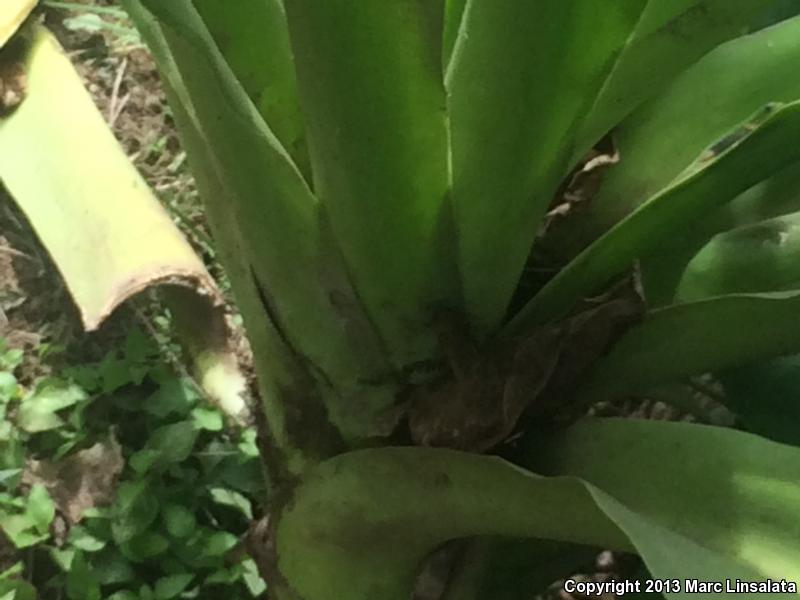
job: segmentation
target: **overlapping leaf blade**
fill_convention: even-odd
[[[443,3],[417,0],[287,0],[285,4],[311,153],[315,191],[330,217],[331,226],[341,246],[352,280],[398,367],[430,358],[436,346],[427,327],[435,303],[457,303],[457,289],[452,259],[453,236],[449,229],[446,118],[441,56]]]
[[[297,90],[297,83],[282,0],[240,0],[232,3],[225,0],[196,0],[194,4],[207,26],[222,54],[247,93],[277,138],[310,183],[311,179],[310,167]]]
[[[719,207],[747,189],[800,159],[800,146],[796,142],[800,137],[800,103],[796,102],[781,107],[769,106],[731,134],[737,142],[724,153],[711,157],[702,157],[670,186],[653,197],[582,252],[540,290],[507,327],[506,331],[512,333],[563,315],[582,297],[594,293],[611,279],[654,250],[675,231]]]
[[[587,420],[559,434],[541,437],[531,446],[527,462],[555,477],[541,477],[493,457],[422,448],[382,448],[342,455],[323,464],[300,487],[277,532],[279,567],[305,598],[315,600],[334,596],[354,599],[395,600],[409,597],[418,560],[444,541],[475,535],[510,535],[597,544],[640,552],[655,578],[680,578],[681,589],[665,594],[669,598],[685,598],[683,580],[694,578],[706,581],[782,579],[798,580],[796,504],[800,496],[796,473],[800,465],[800,450],[740,432],[682,423],[623,420]],[[775,594],[788,600],[793,594]]]
[[[800,288],[800,273],[797,268],[800,249],[797,242],[800,217],[797,212],[733,229],[716,236],[689,261],[678,284],[675,301],[684,302],[744,292],[760,292],[776,290],[795,290]],[[800,411],[796,392],[800,383],[800,371],[797,366],[798,356],[776,358],[770,361],[736,365],[717,374],[726,391],[723,402],[736,413],[750,430],[779,441],[796,444],[800,439],[797,433]],[[790,197],[797,199],[800,188],[794,187]]]
[[[410,597],[418,561],[443,542],[473,535],[498,535],[563,539],[595,545],[605,544],[622,549],[630,548],[627,538],[596,506],[584,484],[573,478],[543,479],[497,458],[445,450],[408,447],[365,450],[342,455],[320,465],[300,487],[291,506],[284,513],[277,532],[278,567],[306,600],[326,600],[333,597],[351,600],[404,600]]]
[[[214,166],[218,195],[203,198],[210,205],[219,204],[209,211],[234,236],[231,251],[240,255],[252,284],[242,294],[251,294],[254,286],[260,310],[267,314],[283,344],[301,357],[306,372],[317,377],[316,383],[326,398],[330,417],[347,437],[378,435],[394,424],[383,415],[395,403],[393,384],[382,387],[388,369],[384,354],[344,272],[336,242],[332,238],[317,201],[302,176],[230,70],[191,3],[183,0],[164,4],[157,2],[143,2],[161,22],[170,57],[162,57],[162,69],[177,69],[191,105],[183,107],[197,131],[192,134],[200,143],[189,146],[198,164]],[[309,415],[320,412],[308,405]],[[325,416],[317,423],[324,428]],[[308,389],[301,396],[309,398]]]
[[[648,2],[622,2],[611,7],[594,4],[520,4],[515,10],[502,3],[467,3],[448,76],[455,213],[459,238],[459,260],[467,310],[479,334],[491,331],[502,319],[543,213],[567,167],[579,159],[611,127],[719,43],[743,33],[752,19],[769,9],[770,2],[707,0],[672,2],[655,0]],[[581,44],[581,53],[569,51],[569,44]]]
[[[585,402],[609,398],[627,393],[646,391],[650,386],[712,371],[721,370],[800,351],[800,323],[796,317],[800,306],[800,294],[796,292],[730,295],[684,304],[678,304],[650,312],[642,324],[631,329],[624,335],[607,356],[598,362],[578,392],[578,397]]]
[[[690,424],[640,420],[609,419],[583,421],[538,447],[532,461],[550,474],[580,477],[619,502],[618,508],[594,495],[614,519],[621,515],[620,508],[638,515],[652,526],[650,531],[626,529],[654,576],[683,579],[696,578],[705,581],[722,581],[739,578],[746,581],[784,580],[796,583],[800,577],[797,540],[800,529],[796,516],[800,492],[797,477],[800,450],[734,430]],[[665,539],[650,537],[663,527]],[[784,598],[794,598],[794,594],[774,594]],[[693,559],[702,557],[709,559],[693,564]],[[680,552],[691,547],[691,555]],[[686,597],[682,593],[667,597]],[[750,597],[763,597],[755,592]]]
[[[549,0],[542,2],[515,3],[467,1],[447,74],[448,104],[452,161],[452,190],[458,242],[458,259],[467,313],[479,336],[491,332],[501,321],[528,254],[539,223],[566,168],[572,151],[576,129],[613,66],[614,57],[631,34],[646,4],[645,0],[629,0],[603,5],[590,1],[561,2]]]
[[[798,333],[794,325],[800,274],[797,268],[798,246],[797,242],[798,214],[793,213],[730,230],[715,237],[687,263],[677,288],[676,300],[685,303],[653,311],[642,325],[630,331],[597,367],[584,392],[589,396],[644,389],[649,385],[705,372],[730,369],[800,350],[793,338]],[[748,220],[766,210],[779,210],[797,200],[797,187],[785,184],[795,182],[800,169],[794,165],[778,177],[738,199],[730,209],[707,225],[720,227],[736,218]],[[737,403],[745,417],[751,412],[759,422],[766,410],[758,406],[756,396],[747,402],[740,393]],[[770,380],[775,369],[767,365],[749,367],[754,377]],[[753,386],[742,385],[742,377],[731,376],[735,386],[753,392]],[[764,204],[765,199],[777,200],[774,206]],[[673,257],[678,267],[685,263],[679,257]],[[665,257],[659,262],[669,267],[670,261]],[[665,276],[664,269],[650,274]],[[709,228],[701,225],[699,231]]]
[[[619,163],[608,168],[602,186],[585,211],[566,223],[567,231],[555,232],[553,243],[562,256],[577,252],[631,212],[649,197],[665,187],[701,154],[712,140],[720,139],[734,127],[767,103],[775,101],[790,101],[800,98],[800,80],[794,76],[800,55],[800,16],[775,26],[724,44],[710,53],[680,76],[657,97],[633,113],[615,130],[614,139],[621,158]]]
[[[445,4],[444,22],[442,52],[442,62],[445,72],[449,64],[456,41],[461,30],[461,24],[463,15],[467,0],[444,0]]]
[[[304,469],[307,462],[330,451],[326,437],[317,432],[317,444],[309,444],[301,428],[296,426],[286,403],[286,398],[297,397],[306,398],[302,418],[312,420],[320,412],[321,400],[304,374],[304,367],[263,308],[247,255],[241,250],[243,246],[235,216],[224,203],[211,201],[206,204],[207,217],[218,245],[219,255],[234,289],[238,308],[242,313],[249,340],[258,359],[255,364],[265,412],[274,444],[272,451],[284,461],[287,472],[297,474]],[[221,174],[210,144],[201,131],[193,105],[158,21],[137,0],[126,0],[125,6],[158,62],[163,84],[200,191],[205,198],[226,198],[227,184]]]
[[[671,0],[650,0],[638,26],[628,40],[601,92],[597,97],[584,122],[575,147],[574,160],[578,160],[587,149],[645,100],[656,95],[676,76],[720,43],[746,33],[752,22],[766,14],[771,8],[779,3],[774,0],[682,0],[678,2]],[[797,14],[800,8],[794,7],[792,14]]]
[[[690,261],[716,234],[791,213],[800,209],[800,162],[788,167],[772,177],[751,188],[726,205],[716,210],[705,218],[689,224],[665,244],[658,253],[652,254],[642,261],[642,278],[649,305],[655,307],[673,303],[676,289]],[[747,291],[769,291],[751,289]]]
[[[685,270],[677,288],[675,302],[684,302],[728,294],[793,290],[800,289],[800,212],[733,229],[716,236],[692,258]]]

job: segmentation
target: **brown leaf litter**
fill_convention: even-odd
[[[522,417],[564,422],[573,419],[589,407],[569,407],[569,400],[585,374],[629,328],[640,321],[645,311],[645,303],[636,272],[598,298],[586,300],[564,320],[542,326],[517,339],[496,341],[479,350],[469,337],[465,323],[452,314],[441,315],[438,321],[440,347],[449,364],[449,374],[431,385],[415,389],[411,394],[409,410],[409,427],[413,441],[417,444],[481,452],[488,450],[509,437]]]
[[[120,445],[112,433],[107,439],[96,443],[92,446],[74,453],[58,461],[28,459],[22,478],[23,484],[32,485],[39,483],[44,485],[54,502],[58,510],[70,526],[80,522],[84,513],[88,509],[108,504],[113,501],[118,477],[122,472],[125,464]]]

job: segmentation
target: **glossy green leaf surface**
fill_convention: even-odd
[[[795,475],[800,465],[800,450],[739,432],[690,424],[626,420],[580,421],[563,433],[541,439],[531,451],[530,463],[554,476],[541,477],[497,458],[442,450],[415,448],[383,448],[344,454],[318,466],[299,489],[277,528],[277,545],[281,572],[306,600],[340,597],[352,600],[399,600],[410,596],[418,560],[445,541],[476,535],[508,535],[577,542],[619,549],[637,549],[655,577],[723,581],[727,578],[755,581],[769,577],[794,581],[798,579],[796,505],[800,491]],[[685,598],[682,589],[665,594],[669,598]],[[797,597],[791,594],[776,594],[781,599]]]
[[[40,484],[35,484],[31,489],[27,498],[26,511],[26,515],[32,522],[35,529],[41,534],[48,534],[50,526],[55,516],[55,505],[44,485]]]
[[[327,212],[355,288],[390,351],[394,364],[400,367],[431,357],[436,347],[427,327],[434,305],[457,303],[457,284],[452,263],[453,236],[449,228],[447,135],[441,51],[444,3],[418,0],[287,0],[285,4],[311,154],[315,192]]]
[[[800,289],[800,212],[787,215],[730,230],[714,237],[689,262],[679,283],[676,294],[676,302],[685,302],[727,294],[792,290]]]
[[[730,295],[684,304],[678,304],[650,312],[641,324],[629,330],[603,359],[593,368],[587,381],[578,391],[579,398],[586,401],[608,398],[631,392],[644,392],[650,386],[708,372],[737,367],[754,362],[800,351],[800,321],[797,316],[800,305],[800,292],[777,292],[775,293]]]
[[[291,397],[300,389],[299,382],[305,382],[302,364],[282,337],[271,317],[264,312],[247,255],[242,251],[243,245],[235,216],[223,202],[211,201],[205,204],[207,216],[218,246],[219,255],[229,277],[255,354],[258,358],[255,362],[263,404],[275,445],[274,452],[284,458],[288,472],[299,472],[306,461],[317,453],[313,448],[301,442],[300,428],[294,427],[287,416],[286,398]],[[192,101],[188,94],[160,25],[154,16],[136,0],[125,0],[124,5],[157,60],[165,89],[202,198],[216,199],[228,196],[227,185],[214,156],[213,147],[202,133]],[[322,404],[319,396],[307,388],[305,394],[308,403]],[[321,439],[317,447],[324,448],[327,444]],[[304,410],[307,419],[312,409]]]
[[[638,26],[629,38],[611,73],[585,119],[575,146],[574,160],[578,160],[593,144],[645,100],[662,91],[671,80],[719,44],[745,33],[753,19],[761,16],[778,3],[774,0],[650,0]]]
[[[782,106],[769,106],[730,134],[734,141],[725,151],[712,157],[702,156],[670,186],[654,196],[583,251],[539,291],[506,328],[509,333],[564,315],[580,298],[597,292],[599,288],[631,266],[634,262],[657,250],[662,242],[685,225],[703,217],[749,188],[800,159],[800,102]]]
[[[600,489],[651,524],[650,535],[663,527],[664,539],[639,538],[638,550],[655,577],[720,581],[739,578],[746,581],[783,580],[796,583],[800,578],[797,537],[800,532],[797,511],[800,489],[796,474],[800,468],[800,450],[739,431],[684,423],[622,419],[585,420],[549,440],[533,460],[550,474],[579,477]],[[797,598],[796,594],[753,594],[747,597]],[[678,598],[690,596],[682,593],[668,596]]]
[[[800,81],[795,75],[800,55],[800,16],[775,26],[724,44],[710,53],[681,75],[659,95],[636,111],[615,130],[614,139],[621,161],[607,169],[602,186],[583,214],[578,216],[566,240],[569,252],[581,248],[626,216],[648,198],[665,187],[700,155],[712,140],[719,139],[765,104],[775,101],[790,101],[800,98]]]
[[[331,419],[347,437],[378,435],[392,422],[376,425],[395,401],[392,387],[379,385],[387,376],[388,369],[383,350],[350,285],[335,242],[314,195],[217,50],[200,17],[188,1],[166,3],[145,3],[160,21],[169,54],[161,63],[178,71],[190,105],[184,108],[201,142],[188,148],[199,164],[213,165],[220,194],[203,198],[215,214],[229,213],[218,218],[233,235],[232,251],[244,261],[250,285],[262,313],[266,313],[282,342],[309,361],[303,364],[326,396]],[[297,378],[288,386],[300,390]]]
[[[443,35],[442,52],[442,62],[445,72],[450,61],[455,44],[461,30],[461,24],[463,15],[467,0],[444,0],[445,5]]]
[[[297,91],[297,84],[284,9],[282,0],[238,0],[234,2],[223,0],[196,0],[194,4],[214,39],[219,49],[239,81],[271,129],[308,181],[311,177],[309,160]]]
[[[191,100],[197,123],[207,141],[215,150],[212,157],[230,192],[229,203],[241,232],[242,243],[258,279],[279,301],[286,296],[293,297],[293,311],[276,307],[289,336],[296,337],[292,314],[317,312],[320,319],[331,310],[321,311],[319,292],[311,289],[313,278],[297,275],[319,270],[316,244],[318,240],[318,216],[316,200],[277,139],[259,114],[218,51],[198,14],[189,2],[180,1],[167,4],[144,2],[162,22],[165,38]],[[264,238],[269,238],[269,246],[263,243]]]
[[[418,561],[446,540],[475,535],[498,535],[563,539],[587,544],[629,548],[627,537],[596,507],[591,492],[575,478],[542,478],[496,458],[436,449],[410,448],[384,448],[347,453],[321,464],[305,481],[282,516],[277,532],[278,566],[304,600],[343,598],[350,600],[407,600],[410,596]]]
[[[458,243],[458,260],[467,314],[479,336],[491,332],[503,318],[541,219],[565,171],[572,150],[576,130],[612,67],[614,58],[632,32],[646,4],[645,0],[628,0],[602,5],[590,0],[578,0],[568,3],[551,0],[540,2],[467,2],[446,77],[452,163],[452,193]]]
[[[690,260],[717,234],[800,210],[800,161],[787,167],[777,174],[751,188],[730,202],[703,218],[689,224],[671,237],[658,252],[646,257],[642,262],[642,279],[649,305],[654,307],[666,305],[674,300],[676,289]]]

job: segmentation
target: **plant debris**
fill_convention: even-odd
[[[5,117],[11,114],[21,104],[25,97],[27,88],[27,78],[21,58],[20,48],[23,44],[19,42],[14,42],[7,47],[0,50],[0,117]]]
[[[29,460],[23,473],[22,482],[28,485],[43,484],[52,498],[61,514],[65,517],[69,525],[74,525],[81,521],[84,513],[87,509],[111,503],[114,497],[117,479],[122,472],[125,465],[121,447],[112,433],[107,439],[56,462],[44,460]]]
[[[509,437],[525,412],[531,418],[562,422],[573,419],[589,407],[570,407],[569,401],[582,378],[628,328],[640,321],[646,309],[637,271],[632,275],[598,298],[587,300],[563,321],[545,325],[517,340],[494,342],[480,352],[466,333],[466,325],[451,314],[440,317],[438,322],[440,346],[450,365],[450,374],[427,386],[417,388],[412,394],[409,409],[409,425],[412,438],[416,444],[482,452],[490,449]]]

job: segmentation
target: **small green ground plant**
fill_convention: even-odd
[[[535,586],[567,573],[589,546],[637,553],[666,598],[683,598],[687,580],[744,582],[750,597],[795,598],[800,577],[798,531],[800,449],[775,428],[797,411],[781,390],[796,379],[790,357],[800,351],[798,225],[800,167],[800,6],[780,0],[539,0],[535,2],[480,0],[122,0],[159,68],[216,243],[254,352],[261,402],[255,409],[269,485],[269,526],[257,561],[272,600],[408,600],[437,548],[452,548],[437,597],[452,600],[529,598]],[[0,122],[0,176],[49,247],[90,329],[130,295],[154,283],[180,286],[184,310],[173,311],[200,372],[219,398],[230,400],[219,331],[198,314],[218,308],[214,285],[115,145],[48,34],[33,22],[13,39],[7,68],[27,73],[26,88],[12,78],[15,105]],[[585,417],[594,405],[633,396],[686,402],[686,381],[707,373],[727,391],[721,398],[744,426],[738,429],[683,422]],[[150,467],[147,448],[131,466]],[[55,93],[72,120],[51,106]],[[65,161],[80,140],[81,160]]]
[[[23,357],[21,352],[0,345],[0,408],[3,418],[0,430],[0,529],[3,535],[4,572],[0,576],[0,597],[10,600],[66,598],[71,600],[205,598],[214,597],[255,598],[265,589],[254,562],[236,549],[260,508],[252,502],[265,494],[253,429],[226,432],[221,411],[207,406],[194,382],[175,373],[159,359],[160,347],[134,328],[121,349],[110,352],[100,363],[74,366],[26,387],[17,383],[14,373]]]

